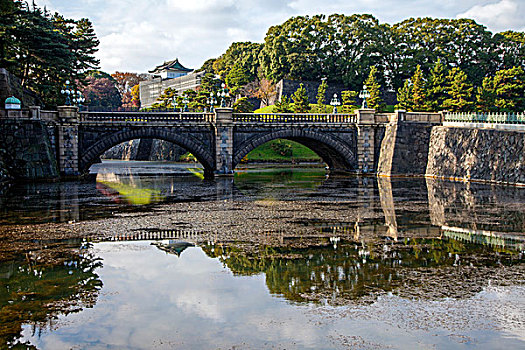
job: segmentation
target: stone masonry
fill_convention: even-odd
[[[285,139],[296,141],[310,148],[324,160],[330,171],[389,176],[423,176],[465,181],[479,181],[525,185],[525,132],[475,128],[442,126],[443,115],[439,113],[407,113],[398,110],[395,114],[378,113],[370,109],[358,110],[357,116],[311,115],[285,116],[281,115],[233,114],[231,108],[218,108],[215,115],[166,113],[119,114],[90,112],[78,113],[76,107],[63,106],[56,112],[44,111],[34,108],[29,111],[15,111],[0,119],[1,178],[11,177],[28,180],[57,178],[59,174],[64,178],[81,176],[108,149],[123,142],[135,139],[158,139],[177,144],[193,154],[203,166],[206,176],[232,175],[236,165],[251,151],[270,140]]]
[[[47,126],[41,120],[21,119],[22,118],[14,119],[0,119],[0,153],[3,165],[0,171],[4,179],[12,177],[16,179],[27,180],[51,180],[59,177],[55,154],[50,141]]]
[[[426,176],[440,178],[465,181],[475,180],[480,181],[525,185],[525,132],[517,132],[494,130],[439,126],[432,129],[428,154],[428,164],[426,170]]]

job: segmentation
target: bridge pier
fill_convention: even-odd
[[[234,173],[233,168],[233,108],[215,108],[216,116],[216,122],[214,126],[215,136],[215,176],[233,176]]]
[[[58,130],[58,141],[57,158],[60,175],[64,178],[78,178],[81,174],[79,170],[79,122],[78,107],[70,106],[58,106],[58,115],[59,123],[57,128]]]
[[[357,159],[357,172],[361,174],[370,174],[375,173],[375,166],[374,162],[375,154],[375,133],[376,129],[375,122],[375,109],[359,109],[357,112]]]

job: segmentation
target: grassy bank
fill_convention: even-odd
[[[281,139],[270,141],[256,148],[243,158],[242,163],[289,163],[322,162],[321,158],[314,152],[305,146],[293,141]],[[180,161],[186,162],[197,161],[197,160],[191,153],[187,153],[180,157]]]
[[[263,162],[291,163],[304,162],[321,162],[320,157],[314,152],[308,148],[296,142],[288,140],[278,139],[279,140],[274,140],[260,146],[251,152],[243,159],[242,163]]]

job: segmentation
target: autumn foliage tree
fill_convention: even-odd
[[[86,80],[86,85],[80,90],[86,99],[86,105],[93,107],[100,107],[115,108],[120,107],[122,103],[120,94],[113,80],[109,78],[105,77],[89,76]]]

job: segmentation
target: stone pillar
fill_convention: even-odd
[[[406,110],[395,110],[395,118],[393,122],[402,122],[406,121]]]
[[[61,176],[66,178],[77,177],[81,175],[79,171],[78,134],[79,123],[78,112],[78,107],[70,106],[60,106],[58,109],[59,118],[58,133],[58,143],[57,147],[58,151],[58,162],[60,174]]]
[[[216,115],[215,132],[215,151],[216,161],[215,176],[233,176],[233,163],[232,165],[233,157],[233,108],[216,108],[215,111]]]
[[[153,143],[154,139],[141,139],[139,140],[138,149],[135,158],[135,160],[140,161],[149,161],[152,150]]]
[[[375,144],[375,109],[359,109],[357,112],[357,126],[358,130],[357,143],[357,152],[358,166],[357,173],[370,174],[375,172],[374,166]]]
[[[40,116],[40,110],[41,110],[40,106],[29,106],[30,114],[31,119],[41,119]]]

